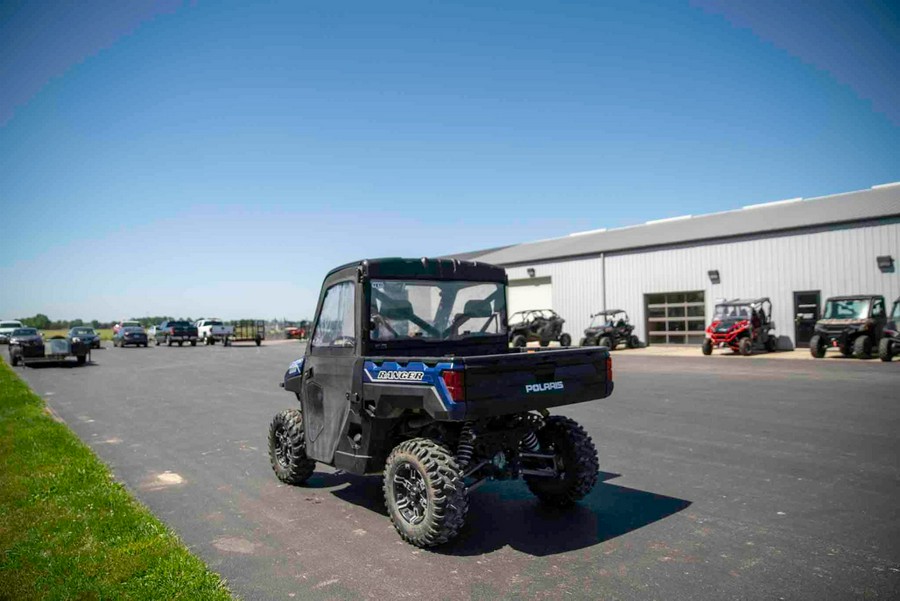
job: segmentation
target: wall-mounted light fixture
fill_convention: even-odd
[[[882,273],[894,273],[894,262],[893,257],[889,255],[884,256],[877,256],[876,258],[878,267]]]
[[[708,276],[712,284],[719,284],[720,282],[720,275],[718,270],[709,270],[708,272]]]
[[[535,275],[536,273],[534,268],[527,268],[527,272],[528,276],[532,278],[536,276]]]

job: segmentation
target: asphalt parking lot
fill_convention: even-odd
[[[614,354],[616,390],[610,399],[565,410],[591,433],[599,449],[602,481],[579,508],[561,513],[541,508],[521,483],[490,483],[473,492],[468,522],[459,539],[435,551],[419,550],[400,541],[386,516],[378,477],[357,478],[321,468],[305,488],[283,486],[270,471],[266,448],[267,426],[273,414],[296,401],[277,386],[288,363],[302,353],[298,343],[230,347],[108,348],[93,353],[93,363],[83,368],[16,368],[21,375],[107,464],[120,479],[245,599],[421,598],[754,599],[899,598],[900,588],[900,361],[784,361],[735,357],[666,357]]]

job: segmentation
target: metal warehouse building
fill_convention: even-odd
[[[770,297],[780,347],[806,346],[826,297],[860,293],[884,295],[888,305],[900,295],[900,279],[896,267],[900,246],[900,183],[876,186],[868,190],[809,199],[797,199],[750,206],[726,212],[653,221],[641,225],[580,233],[558,238],[455,256],[504,266],[510,278],[509,313],[525,309],[552,308],[567,320],[564,329],[577,341],[590,321],[590,315],[604,309],[625,309],[635,324],[638,337],[649,344],[700,344],[716,302],[724,299]]]

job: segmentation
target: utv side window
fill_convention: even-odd
[[[347,281],[332,285],[326,292],[312,341],[312,347],[339,347],[350,348],[355,345],[355,314],[354,310],[355,292],[355,282]]]
[[[872,313],[872,317],[879,317],[883,316],[885,312],[884,307],[884,302],[880,299],[876,299],[873,306]]]

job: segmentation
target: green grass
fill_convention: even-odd
[[[121,485],[113,481],[108,469],[65,425],[50,418],[43,401],[26,386],[6,363],[0,360],[0,599],[232,599],[223,582],[183,545],[173,532],[161,523]]]
[[[50,339],[51,337],[59,335],[66,336],[69,330],[67,329],[61,329],[57,330],[53,329],[41,330],[44,335],[45,339]],[[101,336],[101,340],[106,341],[112,341],[113,333],[112,329],[97,329],[94,331]]]

